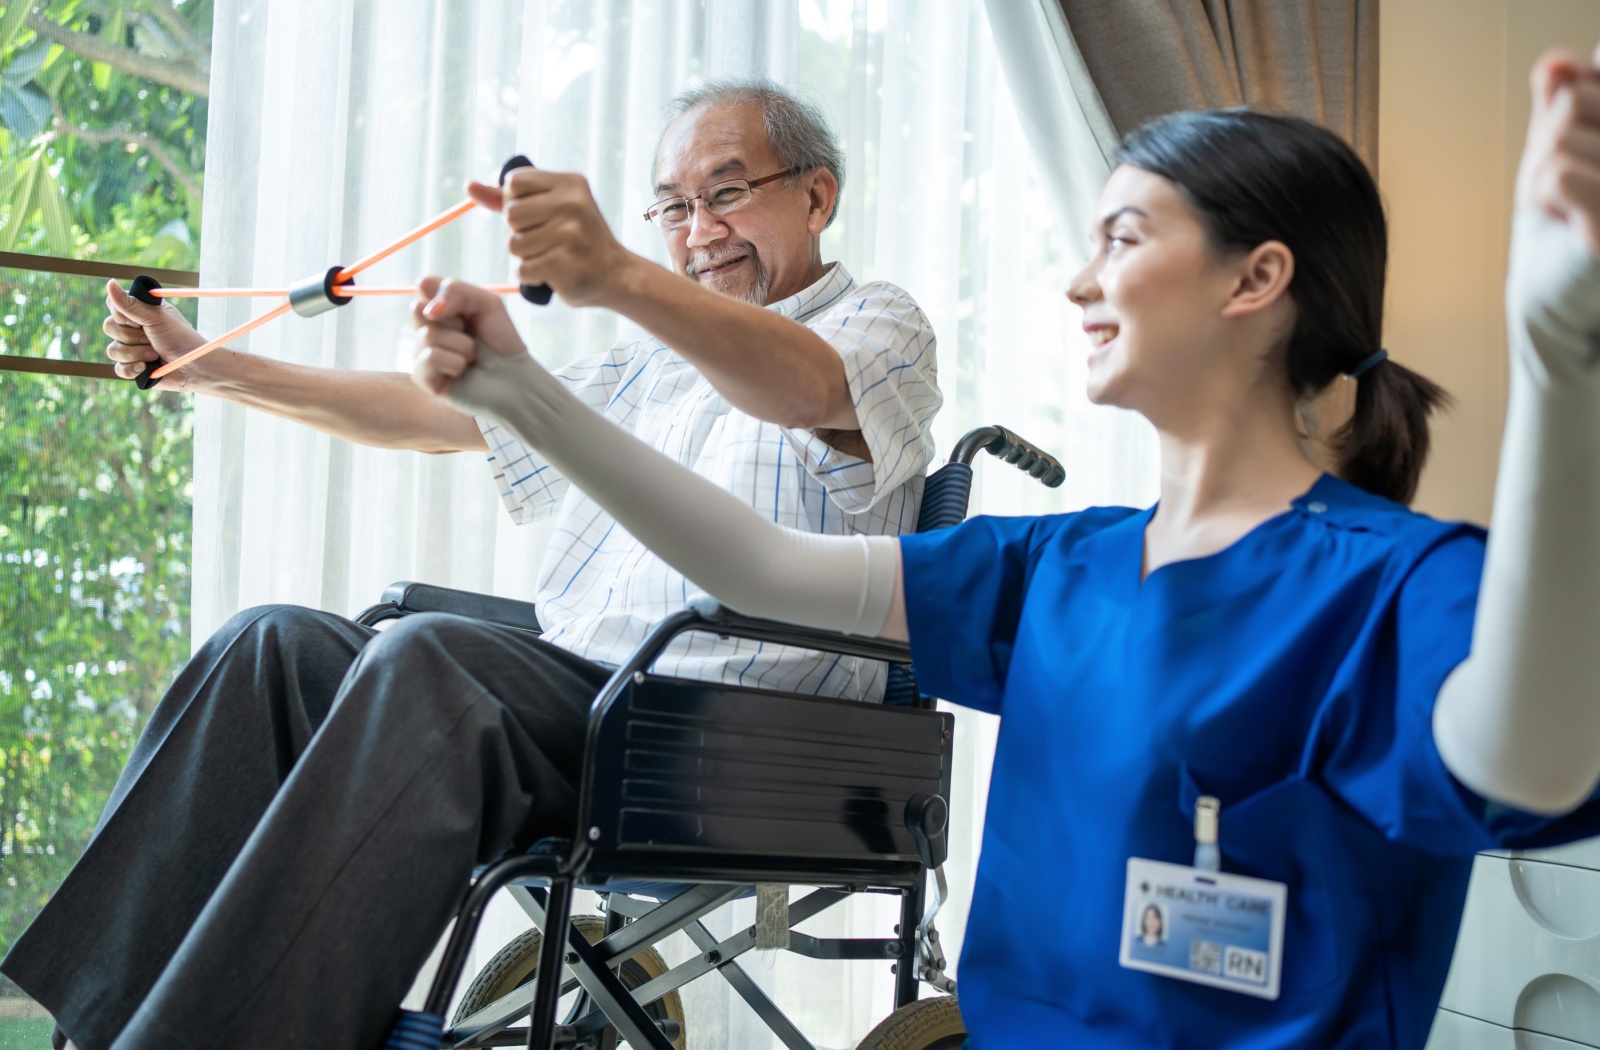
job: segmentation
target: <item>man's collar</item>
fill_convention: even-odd
[[[769,304],[767,308],[793,320],[803,323],[810,317],[834,304],[855,286],[855,282],[840,262],[828,264],[822,277],[802,291],[777,302]]]

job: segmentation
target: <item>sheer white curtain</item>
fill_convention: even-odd
[[[205,284],[276,284],[355,259],[458,200],[466,178],[492,179],[507,156],[523,151],[543,167],[584,172],[624,244],[663,259],[656,233],[638,217],[649,201],[648,170],[666,100],[700,77],[755,72],[801,88],[826,109],[847,148],[849,168],[841,215],[824,239],[824,257],[841,260],[859,278],[898,282],[920,301],[938,331],[946,406],[937,428],[943,449],[969,427],[997,421],[1062,454],[1069,481],[1051,492],[996,461],[981,465],[976,510],[1033,514],[1154,497],[1151,437],[1123,415],[1089,407],[1082,394],[1083,337],[1061,291],[1081,255],[1079,235],[1063,236],[1059,217],[1089,211],[1099,186],[1056,177],[1079,163],[1039,165],[1015,110],[980,0],[600,0],[218,0],[202,270]],[[508,524],[479,456],[430,457],[355,447],[266,416],[207,400],[197,407],[194,625],[200,639],[242,606],[289,601],[349,613],[374,600],[386,582],[408,578],[527,597],[546,533]],[[886,963],[820,963],[781,953],[747,957],[747,968],[820,1047],[851,1047],[892,1005]],[[411,346],[406,301],[367,299],[310,322],[291,316],[249,336],[250,352],[305,363],[372,370],[405,367]],[[370,271],[368,284],[409,283],[427,271],[502,282],[508,269],[499,217],[475,212]],[[959,948],[980,834],[994,726],[989,718],[962,714],[951,872],[956,897],[942,923],[953,959]],[[613,314],[514,305],[535,354],[551,365],[596,351],[632,333]],[[685,990],[692,1047],[769,1046],[746,1006],[708,979]],[[854,902],[814,921],[813,932],[880,936],[898,919],[892,900]],[[202,309],[202,329],[215,334],[263,307],[225,299]],[[478,953],[481,961],[521,926],[512,909],[496,910]],[[1059,149],[1086,141],[1081,129],[1063,134]],[[740,914],[717,919],[725,931],[749,920]]]

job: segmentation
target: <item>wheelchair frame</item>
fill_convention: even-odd
[[[543,841],[526,853],[503,858],[478,872],[461,906],[423,1010],[444,1017],[489,901],[505,887],[544,935],[534,979],[444,1030],[443,1047],[513,1046],[544,1050],[588,1040],[608,1050],[621,1038],[637,1049],[670,1050],[676,1035],[647,1015],[645,1006],[715,969],[791,1050],[816,1049],[736,962],[757,944],[754,925],[719,940],[699,920],[762,883],[820,887],[787,906],[790,928],[859,891],[899,894],[902,915],[894,938],[820,939],[790,929],[788,950],[814,958],[893,961],[896,1009],[917,1000],[919,981],[954,993],[933,921],[948,894],[944,874],[954,719],[915,690],[905,705],[871,704],[651,675],[649,668],[674,639],[697,631],[909,666],[910,646],[746,617],[702,598],[658,624],[592,701],[586,737],[575,838]],[[401,582],[357,618],[366,625],[422,611],[452,611],[539,633],[532,603]],[[984,427],[963,436],[949,460],[968,468],[979,451],[989,451],[1054,488],[1065,476],[1057,460],[1001,427]],[[630,991],[614,969],[636,953],[681,929],[700,953]],[[569,924],[573,890],[580,885],[600,891],[607,915],[604,936],[593,946]],[[668,880],[678,892],[652,904],[636,896],[640,880]],[[577,989],[584,993],[571,1024],[557,1024],[559,997]],[[935,897],[926,900],[927,873],[934,873]],[[531,1012],[527,1029],[510,1026]],[[701,791],[715,784],[717,802]]]
[[[444,1047],[525,1045],[540,1050],[598,1037],[608,1025],[634,1047],[671,1050],[673,1037],[646,1014],[644,1006],[715,969],[791,1050],[816,1049],[736,962],[757,944],[753,925],[718,940],[699,920],[762,883],[821,886],[788,907],[792,927],[859,891],[900,894],[901,918],[895,938],[821,939],[791,930],[788,950],[814,958],[896,962],[896,1008],[916,999],[919,977],[951,992],[931,915],[924,915],[926,871],[936,870],[939,906],[945,895],[942,865],[953,739],[953,716],[922,707],[897,707],[775,692],[652,675],[647,670],[674,639],[696,630],[895,663],[909,662],[909,647],[739,616],[706,599],[662,621],[608,681],[591,705],[575,839],[544,841],[533,852],[505,857],[480,871],[461,906],[423,1009],[442,1017],[448,1009],[488,902],[505,887],[545,936],[534,980],[445,1030]],[[630,992],[612,967],[681,929],[701,952]],[[749,800],[732,813],[724,800],[701,806],[695,784],[686,799],[658,790],[674,770],[640,769],[662,755],[662,745],[674,745],[678,767],[695,766]],[[814,778],[831,767],[849,773],[795,804],[796,781],[728,760],[753,748]],[[604,894],[607,935],[593,946],[568,925],[573,890],[581,883]],[[362,613],[361,622],[374,622],[476,596],[429,587],[421,593],[385,592],[391,601]],[[684,884],[682,893],[654,905],[624,891],[638,879]],[[568,1026],[555,1023],[558,998],[579,988],[595,1007]],[[574,976],[565,982],[544,979],[566,966]],[[509,1026],[532,1010],[527,1029]]]

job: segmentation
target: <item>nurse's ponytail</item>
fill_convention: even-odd
[[[1411,503],[1430,448],[1429,414],[1448,403],[1448,395],[1440,386],[1425,377],[1388,359],[1356,378],[1357,388],[1353,415],[1334,439],[1339,453],[1339,476],[1359,487],[1402,503]]]
[[[1237,109],[1177,113],[1146,125],[1124,142],[1115,159],[1171,180],[1222,251],[1248,251],[1271,239],[1284,243],[1295,256],[1295,272],[1288,291],[1296,304],[1296,323],[1287,345],[1286,372],[1296,396],[1310,398],[1341,377],[1359,372],[1353,417],[1334,437],[1341,477],[1365,490],[1407,504],[1413,498],[1429,449],[1429,415],[1449,400],[1441,387],[1390,359],[1371,360],[1380,348],[1387,251],[1387,225],[1376,184],[1362,160],[1332,132],[1305,120]]]

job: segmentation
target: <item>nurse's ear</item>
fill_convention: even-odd
[[[1222,313],[1222,317],[1239,318],[1266,312],[1292,311],[1292,301],[1288,294],[1295,270],[1294,255],[1281,241],[1268,240],[1246,253],[1239,254],[1229,267],[1233,274],[1233,281]]]

